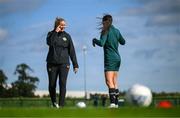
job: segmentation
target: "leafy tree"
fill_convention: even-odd
[[[4,70],[0,70],[0,86],[6,85],[6,82],[7,78],[3,71]]]
[[[33,72],[33,71],[28,65],[23,63],[24,64],[21,64],[17,65],[17,66],[14,73],[16,75],[18,75],[18,80],[12,83],[12,87],[11,89],[13,90],[10,90],[12,93],[14,97],[20,97],[18,96],[25,97],[32,97],[36,95],[34,95],[34,91],[35,91],[37,87],[36,85],[39,81],[40,80],[36,77],[30,76],[28,72],[30,71]]]
[[[4,70],[0,70],[0,97],[5,97],[7,85],[6,80],[7,82],[7,78],[3,71]]]

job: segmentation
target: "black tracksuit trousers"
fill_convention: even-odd
[[[56,103],[56,83],[59,75],[59,106],[64,106],[65,101],[66,89],[66,83],[69,70],[69,66],[66,64],[53,64],[47,63],[47,69],[49,80],[49,93],[51,98],[52,104]]]

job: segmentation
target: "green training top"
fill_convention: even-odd
[[[125,41],[121,34],[119,30],[117,29],[112,25],[110,26],[112,27],[110,27],[108,32],[105,34],[100,36],[100,40],[97,40],[96,38],[95,43],[96,44],[101,47],[103,47],[104,51],[104,59],[105,63],[107,63],[113,61],[121,61],[120,55],[118,51],[119,42],[122,45],[126,44],[125,43]]]

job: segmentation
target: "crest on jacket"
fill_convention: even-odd
[[[63,37],[63,41],[67,41],[67,38],[65,37]]]

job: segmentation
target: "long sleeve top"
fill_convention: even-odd
[[[63,31],[65,32],[60,32],[58,33],[54,31],[52,31],[48,33],[46,41],[47,41],[47,45],[49,46],[49,50],[46,61],[48,62],[46,63],[59,64],[70,64],[69,60],[69,56],[71,60],[74,68],[78,68],[78,64],[75,51],[74,47],[73,42],[70,35],[67,32]]]
[[[95,45],[96,44],[101,47],[103,47],[104,51],[104,57],[105,63],[109,61],[120,61],[120,55],[118,51],[119,42],[122,45],[126,44],[125,43],[125,41],[121,34],[119,30],[117,29],[112,25],[110,26],[112,27],[110,27],[108,32],[106,34],[102,35],[101,35],[99,40],[96,39],[95,41]]]

